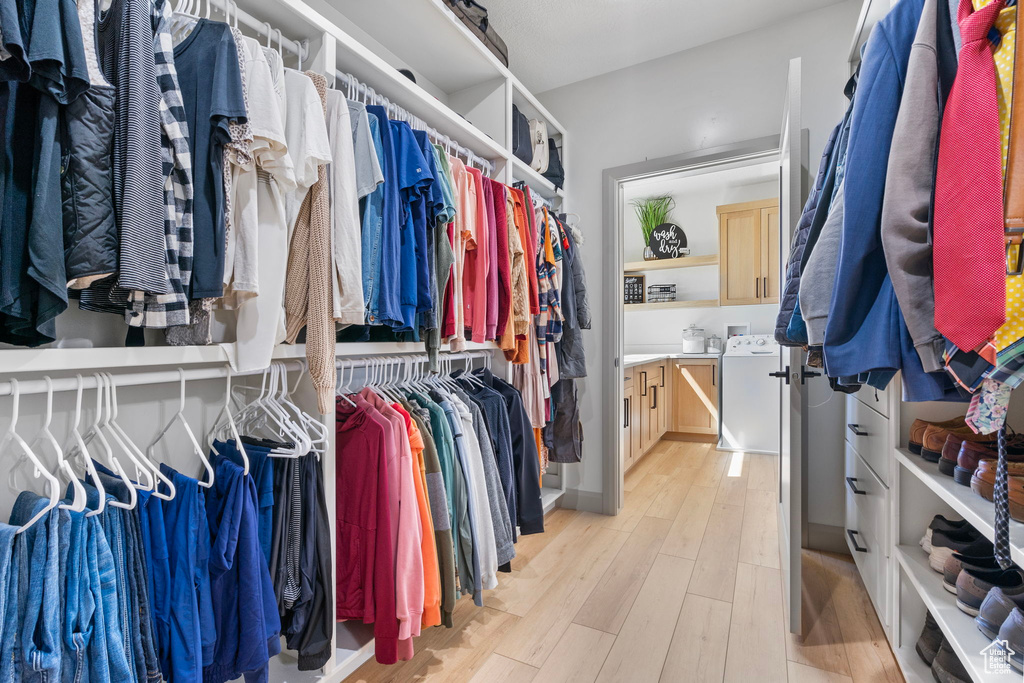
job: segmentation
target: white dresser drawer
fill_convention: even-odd
[[[885,417],[889,417],[889,407],[888,398],[889,392],[893,385],[891,383],[885,390],[878,390],[866,385],[854,394],[851,395],[863,404],[875,410]]]
[[[888,532],[888,489],[874,473],[852,447],[847,443],[845,449],[845,461],[846,523],[847,529],[852,529],[868,536],[879,543],[881,552],[887,557],[889,553]]]
[[[846,440],[867,463],[884,485],[889,486],[888,478],[891,460],[893,456],[891,448],[887,447],[889,422],[887,418],[867,406],[853,395],[846,395]]]

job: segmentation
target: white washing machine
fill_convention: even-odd
[[[780,347],[772,335],[744,335],[729,338],[721,363],[720,440],[718,448],[724,450],[778,454],[780,445],[781,403],[779,380],[768,373],[779,370]]]

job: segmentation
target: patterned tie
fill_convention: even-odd
[[[1009,537],[1008,472],[1006,453],[1006,427],[1002,426],[998,432],[998,456],[996,478],[994,490],[995,514],[995,556],[1000,566],[1004,569],[1010,568],[1013,564],[1010,548]]]
[[[997,97],[996,73],[989,33],[1005,1],[996,0],[975,12],[971,0],[960,0],[958,19],[963,41],[957,74],[943,114],[935,185],[933,255],[936,329],[963,351],[973,350],[989,339],[1005,320],[1006,286],[1001,131]]]

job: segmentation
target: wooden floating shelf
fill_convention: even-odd
[[[650,271],[717,265],[719,264],[719,255],[703,255],[701,256],[689,256],[673,259],[663,259],[648,261],[628,262],[624,264],[624,272],[628,273]]]
[[[661,309],[682,308],[698,308],[719,307],[719,300],[684,300],[678,301],[632,304],[624,304],[625,311],[657,310]]]

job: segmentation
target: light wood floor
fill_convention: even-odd
[[[804,590],[806,637],[793,637],[785,629],[775,507],[775,460],[768,456],[722,454],[707,444],[662,442],[627,474],[625,507],[616,518],[559,509],[548,516],[546,533],[519,539],[513,574],[499,576],[500,588],[485,594],[485,607],[477,608],[466,597],[457,602],[453,629],[433,628],[416,640],[416,657],[388,668],[369,661],[349,681],[470,681],[474,683],[715,682],[872,683],[903,680],[855,568],[849,558],[811,551],[805,552]]]

